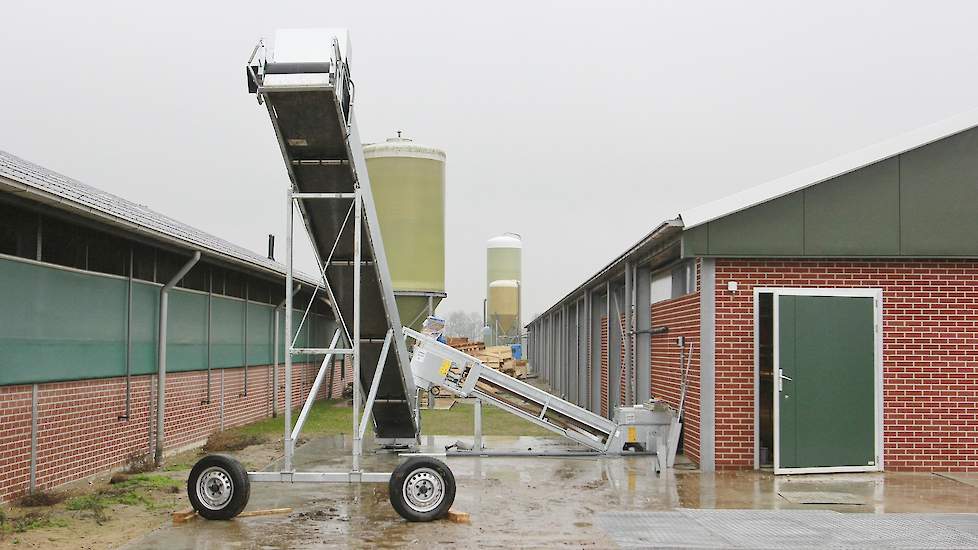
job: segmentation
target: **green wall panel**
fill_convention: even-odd
[[[838,256],[849,255],[898,255],[900,250],[900,226],[899,159],[892,158],[844,175],[806,189],[804,195],[805,254]]]
[[[127,303],[126,281],[107,277],[93,277],[66,270],[44,267],[0,258],[0,385],[113,376],[123,372],[125,363],[125,315]]]
[[[709,232],[709,224],[704,224],[683,232],[681,238],[681,249],[682,257],[687,258],[709,254],[709,242],[708,238]]]
[[[79,272],[0,257],[0,385],[124,376],[126,363],[127,280],[103,275]],[[207,369],[207,347],[208,295],[175,288],[169,295],[167,369],[172,372]],[[160,286],[133,281],[130,361],[132,375],[157,373],[157,345]],[[232,368],[244,365],[245,301],[213,295],[211,330],[211,368]],[[248,365],[266,365],[272,363],[274,308],[269,304],[247,303]],[[330,317],[312,314],[298,341],[299,346],[327,347],[334,325]],[[280,362],[284,360],[284,319],[280,324]],[[293,316],[296,327],[304,312],[296,310]],[[297,357],[296,361],[309,361],[310,357]]]
[[[973,129],[906,153],[902,156],[900,168],[901,186],[902,246],[904,255],[978,255],[978,172],[978,130]]]
[[[212,306],[211,352],[213,368],[237,367],[244,365],[244,333],[243,329],[244,317],[244,301],[214,296]]]
[[[683,257],[706,256],[919,257],[978,257],[978,217],[975,206],[978,202],[978,129],[971,129],[790,194],[717,219],[685,231],[682,236]]]
[[[732,255],[803,255],[804,233],[803,219],[804,207],[803,196],[799,193],[794,193],[717,220],[709,223],[709,248],[711,253],[720,250]]]
[[[248,303],[248,365],[267,365],[272,363],[272,342],[273,306],[268,304]]]
[[[167,371],[173,372],[207,369],[207,295],[174,289],[169,292],[168,304],[167,343]]]
[[[132,330],[131,370],[132,374],[148,374],[157,372],[157,346],[160,287],[133,281]],[[171,299],[170,310],[174,307]]]

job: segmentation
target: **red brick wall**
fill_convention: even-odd
[[[131,411],[129,420],[118,418],[125,413],[125,378],[115,378],[39,384],[37,485],[42,490],[125,464],[131,454],[150,452],[150,426],[155,427],[155,406],[150,407],[151,376],[136,376],[131,380]],[[203,371],[169,373],[167,378],[165,430],[167,448],[171,449],[202,441],[211,433],[221,429],[221,380],[223,375],[223,427],[228,428],[271,416],[272,370],[267,366],[248,367],[248,395],[244,396],[244,368],[212,370],[211,403],[205,403],[207,395],[207,372]],[[29,480],[31,421],[31,385],[0,386],[0,502],[14,498],[27,490]],[[292,401],[296,414],[310,388],[319,364],[294,364]],[[336,367],[331,396],[340,397],[344,383],[353,379],[347,361],[345,381],[339,380],[342,366]],[[280,366],[279,413],[284,408],[284,367]],[[318,397],[326,397],[328,391],[324,386]]]
[[[587,320],[586,359],[587,381],[585,387],[586,395],[585,400],[580,403],[581,406],[591,403],[593,395],[592,389],[593,385],[592,370],[592,348],[593,344],[592,325],[590,319]],[[592,403],[588,410],[592,410],[596,409]]]
[[[883,289],[884,389],[884,463],[887,470],[926,471],[978,471],[978,268],[978,262],[946,260],[774,260],[718,259],[716,263],[716,451],[717,468],[744,468],[753,466],[753,358],[753,287],[867,287]],[[737,281],[740,289],[734,294],[726,291],[727,281]]]
[[[607,316],[602,316],[600,328],[601,332],[600,363],[600,405],[599,414],[608,417],[609,413],[609,327]]]
[[[27,487],[29,478],[31,425],[31,406],[32,390],[30,386],[0,386],[0,502],[4,501],[6,496],[18,493]]]
[[[683,453],[694,462],[700,462],[700,404],[699,400],[700,376],[700,296],[697,292],[677,298],[656,303],[651,306],[652,327],[669,327],[668,333],[653,335],[651,339],[651,383],[653,397],[662,399],[678,409],[681,393],[682,368],[686,365],[680,365],[680,349],[677,344],[677,337],[685,336],[685,346],[681,353],[684,358],[689,355],[689,348],[692,343],[692,356],[689,367],[686,397],[683,409]]]

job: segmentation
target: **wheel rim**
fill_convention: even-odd
[[[227,471],[221,467],[213,466],[203,471],[198,477],[196,487],[198,499],[202,505],[211,510],[219,510],[225,507],[233,496],[234,488],[231,478]]]
[[[420,468],[413,471],[405,480],[403,486],[403,493],[407,503],[414,511],[422,513],[429,512],[439,506],[445,497],[445,484],[441,474],[430,468]]]

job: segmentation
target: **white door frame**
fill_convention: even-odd
[[[759,388],[758,380],[759,372],[757,342],[758,314],[756,306],[759,302],[759,293],[773,293],[773,321],[772,325],[773,361],[773,454],[775,474],[788,474],[884,471],[883,426],[883,293],[881,288],[795,288],[759,287],[754,289],[755,307],[755,388]],[[873,297],[874,313],[874,347],[875,387],[874,403],[875,421],[875,441],[876,459],[873,466],[852,466],[785,468],[780,467],[779,383],[777,379],[780,367],[779,308],[779,296],[797,296],[858,297]],[[755,412],[755,465],[758,445],[757,430],[759,426]],[[755,411],[757,411],[757,401],[755,397]]]

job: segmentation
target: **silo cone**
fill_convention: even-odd
[[[495,345],[510,343],[518,329],[517,322],[519,315],[519,282],[515,280],[497,280],[489,284],[490,322],[496,334]]]
[[[399,136],[381,143],[364,145],[364,154],[370,179],[398,309],[402,325],[419,330],[430,309],[431,314],[445,296],[445,152],[439,149],[418,144]]]

